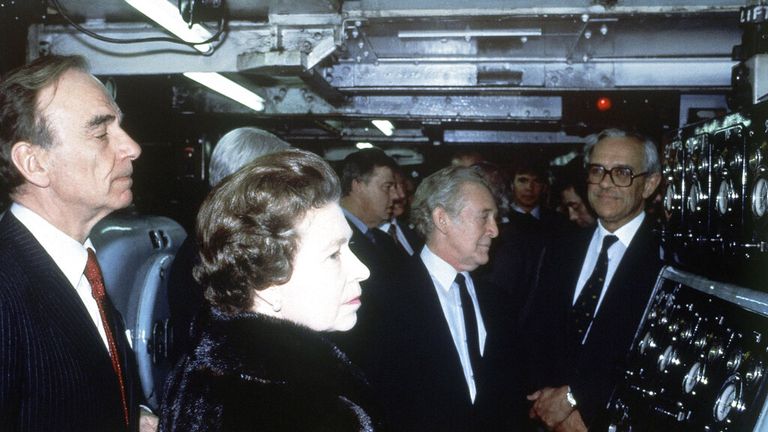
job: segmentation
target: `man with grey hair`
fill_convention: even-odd
[[[260,156],[290,148],[290,145],[276,136],[266,131],[251,127],[243,127],[234,129],[222,136],[214,148],[210,158],[209,175],[209,183],[212,188],[225,177],[237,171],[246,164]]]
[[[192,269],[199,262],[198,249],[194,236],[188,236],[178,250],[171,267],[168,285],[168,302],[173,334],[173,347],[169,355],[173,363],[186,349],[191,335],[194,331],[192,327],[194,319],[204,302],[203,288],[197,283],[192,275]],[[242,127],[234,129],[222,136],[215,146],[211,156],[209,168],[209,185],[214,187],[225,178],[258,157],[290,148],[289,144],[270,133],[253,127]]]
[[[588,198],[598,217],[598,225],[594,230],[573,234],[545,251],[534,290],[523,312],[521,333],[523,341],[525,364],[524,374],[532,403],[528,416],[547,429],[563,431],[605,430],[605,407],[621,374],[626,356],[661,267],[658,238],[653,232],[652,220],[644,214],[645,200],[653,195],[661,180],[658,152],[653,142],[640,136],[616,129],[609,129],[591,137],[586,150]]]
[[[499,303],[491,299],[499,290],[488,290],[469,274],[488,261],[491,242],[498,234],[496,205],[489,186],[483,177],[470,168],[456,166],[443,169],[426,178],[417,189],[411,212],[411,220],[426,240],[425,247],[409,259],[399,275],[394,275],[389,288],[377,292],[375,330],[368,338],[377,361],[366,371],[395,431],[432,430],[450,431],[487,430],[499,420],[506,399],[500,397],[493,386],[504,381],[495,366],[500,352],[507,346],[500,343],[508,329],[499,324],[501,316],[492,309]]]
[[[0,196],[13,202],[0,221],[0,372],[0,429],[18,431],[119,431],[156,430],[157,418],[138,407],[143,400],[134,354],[129,346],[122,317],[111,303],[89,234],[94,225],[110,213],[131,204],[133,163],[141,153],[139,145],[121,128],[121,111],[102,84],[89,72],[83,57],[48,55],[19,68],[0,81]]]

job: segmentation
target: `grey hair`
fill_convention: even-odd
[[[416,190],[411,208],[411,214],[410,219],[418,232],[426,238],[432,233],[435,227],[432,218],[432,213],[436,208],[440,207],[446,210],[450,217],[456,217],[464,207],[465,203],[464,196],[461,192],[463,186],[468,183],[478,184],[484,187],[493,195],[491,185],[474,168],[458,166],[450,166],[437,171],[422,181]]]
[[[585,155],[584,158],[585,164],[589,164],[589,159],[594,146],[600,141],[606,138],[614,138],[625,137],[634,139],[643,144],[644,152],[644,164],[643,171],[651,173],[661,173],[661,166],[658,151],[655,142],[650,138],[640,134],[626,131],[621,129],[613,128],[608,128],[596,134],[589,135],[586,139],[586,143],[584,151]]]
[[[217,185],[221,180],[237,171],[244,165],[261,156],[290,148],[290,144],[270,133],[263,130],[251,127],[242,127],[233,130],[224,135],[217,143],[211,155],[209,170],[209,183],[212,187]]]

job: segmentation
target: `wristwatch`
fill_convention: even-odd
[[[577,404],[577,402],[574,396],[569,387],[567,392],[566,395],[566,399],[569,404],[572,408],[576,408]]]

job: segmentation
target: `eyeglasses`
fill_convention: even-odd
[[[613,184],[618,187],[628,187],[632,185],[633,181],[636,177],[644,176],[649,174],[649,172],[645,172],[634,174],[631,168],[625,167],[614,167],[609,170],[604,166],[597,164],[589,164],[587,170],[587,183],[592,184],[598,184],[602,182],[606,174],[609,175]]]

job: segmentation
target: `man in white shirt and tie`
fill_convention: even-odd
[[[539,270],[538,281],[523,312],[521,333],[523,341],[524,375],[528,383],[531,419],[550,430],[565,431],[605,430],[605,407],[617,382],[621,377],[622,366],[661,266],[657,236],[653,232],[652,221],[644,214],[645,200],[653,195],[661,180],[659,159],[655,144],[644,137],[616,129],[609,129],[591,137],[585,150],[587,167],[588,198],[598,217],[598,226],[592,231],[574,233],[546,250]]]
[[[0,84],[0,193],[13,203],[0,222],[0,369],[4,375],[0,383],[0,422],[4,429],[20,431],[118,431],[155,430],[157,418],[139,409],[142,396],[134,360],[120,316],[104,293],[103,280],[88,236],[92,227],[107,214],[131,204],[132,163],[142,151],[120,126],[121,112],[100,82],[88,73],[82,57],[49,55],[11,72]]]
[[[497,325],[499,317],[493,308],[497,303],[492,298],[498,290],[486,290],[469,273],[487,262],[491,242],[498,234],[496,205],[487,182],[471,168],[451,167],[439,171],[425,179],[418,187],[411,211],[411,220],[427,242],[421,252],[412,256],[403,270],[377,298],[376,331],[366,338],[372,342],[371,353],[376,356],[375,367],[367,371],[390,419],[394,430],[435,430],[448,431],[485,430],[501,416],[502,402],[492,390],[495,383],[494,368],[497,354],[502,348],[497,342],[499,334],[507,331]]]

